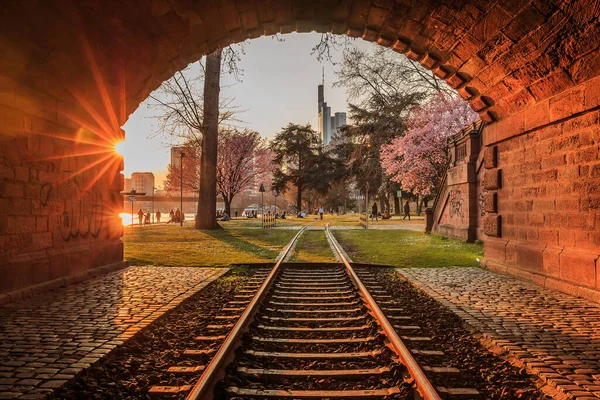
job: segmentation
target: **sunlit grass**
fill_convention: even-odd
[[[294,252],[289,262],[336,262],[335,257],[327,241],[324,230],[319,231],[306,231],[299,239]]]
[[[483,245],[469,244],[461,241],[405,230],[334,230],[334,235],[352,258],[354,262],[390,265],[400,267],[424,267],[479,266],[477,259],[483,257]]]
[[[245,227],[262,228],[262,221],[260,217],[256,218],[235,218],[228,221],[219,222],[220,225],[226,228],[234,228]],[[285,219],[277,219],[276,224],[277,227],[284,227],[301,226],[305,225],[310,222],[306,219],[298,218],[291,218],[289,217]]]
[[[212,266],[245,263],[270,262],[274,260],[279,253],[295,234],[294,230],[259,230],[250,228],[224,229],[212,231],[199,231],[190,226],[181,227],[177,225],[154,225],[139,227],[125,227],[123,240],[125,249],[125,259],[132,265],[194,266]]]
[[[425,220],[424,216],[411,216],[411,220],[402,220],[402,216],[391,216],[391,219],[384,220],[379,218],[378,222],[373,221],[372,223],[369,217],[369,225],[383,226],[392,225],[396,226],[399,225],[424,225]],[[359,214],[348,214],[333,220],[331,226],[359,226]]]
[[[358,225],[358,215],[346,214],[348,215],[335,215],[325,214],[323,220],[320,219],[319,215],[309,214],[304,218],[288,217],[285,219],[277,219],[276,223],[278,227],[284,228],[289,227],[309,225],[314,226],[324,226],[330,222],[334,225],[346,223],[349,225]],[[221,226],[228,228],[247,227],[262,228],[260,216],[259,218],[235,218],[226,222],[220,222]]]

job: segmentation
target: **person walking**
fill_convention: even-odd
[[[175,218],[174,222],[177,223],[179,223],[181,220],[181,211],[178,207],[175,212]]]
[[[159,223],[160,223],[161,214],[160,210],[157,210],[156,215],[156,222]]]
[[[170,218],[168,222],[167,223],[167,224],[176,222],[174,220],[175,216],[174,211],[172,208],[169,214]]]
[[[372,208],[371,220],[375,219],[376,223],[378,223],[378,209],[377,204],[378,203],[374,202]]]
[[[138,216],[138,221],[140,226],[142,226],[144,219],[144,215],[145,215],[142,209],[139,209]]]
[[[410,207],[408,199],[405,203],[404,208],[404,215],[403,219],[404,221],[407,216],[409,221],[410,221]]]
[[[319,211],[320,219],[323,220],[324,210],[325,209],[321,206],[319,209]]]

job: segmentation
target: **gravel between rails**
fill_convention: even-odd
[[[104,359],[87,370],[75,380],[56,392],[54,396],[59,399],[150,399],[147,393],[152,385],[176,386],[193,384],[201,375],[181,376],[167,373],[167,369],[172,366],[207,365],[212,355],[205,355],[199,358],[189,358],[182,355],[184,349],[218,348],[217,343],[199,342],[194,339],[198,336],[226,335],[228,330],[222,331],[208,330],[206,325],[218,323],[229,323],[214,319],[216,315],[241,314],[241,312],[226,312],[221,310],[229,301],[234,300],[234,296],[256,272],[257,268],[238,267],[233,269],[186,300],[168,314],[113,351]],[[185,398],[186,393],[172,398]]]
[[[462,373],[459,378],[445,378],[437,374],[426,374],[435,386],[445,386],[449,379],[465,382],[463,386],[476,388],[485,399],[551,399],[538,388],[543,385],[537,377],[527,374],[525,370],[514,366],[499,356],[489,351],[477,340],[459,317],[436,301],[416,288],[390,268],[372,267],[354,267],[358,274],[372,277],[394,298],[394,307],[403,308],[402,315],[410,315],[416,324],[422,327],[417,336],[430,336],[432,341],[412,344],[408,341],[405,342],[410,349],[415,348],[423,350],[444,350],[445,356],[433,356],[414,354],[415,358],[420,365],[454,367],[460,369]],[[388,318],[390,313],[384,312]]]
[[[413,399],[413,386],[404,379],[406,368],[396,361],[394,353],[386,346],[384,337],[378,333],[378,326],[375,320],[368,312],[350,278],[346,275],[343,265],[318,264],[306,268],[289,266],[284,266],[274,285],[274,289],[269,293],[236,354],[236,359],[228,366],[225,379],[218,384],[215,393],[215,399],[239,399],[227,389],[232,387],[265,390],[298,390],[321,391],[344,390],[374,390],[398,387],[400,392],[386,397],[386,399]],[[322,371],[329,370],[357,370],[387,368],[389,372],[348,377],[321,377],[316,373],[294,378],[266,376],[260,373],[241,372],[238,368],[242,370],[254,369]],[[255,340],[254,337],[271,338],[325,339],[374,338],[363,343],[278,343]],[[311,274],[322,283],[327,282],[328,276],[339,275],[343,277],[342,281],[329,288],[319,288],[317,283],[310,290],[299,287],[306,278],[298,275]],[[302,310],[319,310],[319,314],[290,315],[289,309]],[[291,305],[304,301],[308,303],[329,304],[333,306],[303,306]],[[345,327],[351,329],[330,332],[304,330],[330,328],[341,329]],[[266,325],[271,328],[284,327],[288,329],[283,331],[266,329]],[[363,354],[356,356],[345,354],[340,357],[334,357],[335,353]],[[357,304],[350,306],[340,306],[339,302]],[[281,352],[276,358],[268,352]],[[281,353],[295,354],[295,357],[285,356]],[[281,283],[282,279],[287,280],[286,284]],[[298,317],[302,320],[289,320]],[[339,309],[354,310],[347,312]],[[317,356],[305,353],[317,353]],[[332,307],[332,311],[324,311]]]
[[[255,273],[254,269],[237,268],[215,281],[185,301],[178,307],[117,349],[65,387],[55,393],[53,397],[61,399],[148,399],[147,391],[153,385],[166,385],[177,386],[194,383],[200,375],[176,376],[165,372],[169,366],[206,365],[211,356],[195,359],[181,357],[184,350],[204,347],[194,339],[201,335],[209,336],[226,333],[207,329],[206,325],[215,323],[215,316],[229,313],[221,310]],[[430,336],[433,340],[407,346],[427,350],[443,350],[444,356],[426,356],[414,354],[420,365],[456,367],[463,373],[458,377],[441,377],[435,374],[428,374],[435,386],[449,385],[477,388],[485,399],[545,399],[550,398],[539,390],[540,381],[486,349],[466,327],[460,318],[396,274],[391,268],[371,267],[356,267],[357,271],[375,279],[394,298],[394,307],[406,309],[421,328],[418,336]],[[359,363],[354,361],[336,362],[315,361],[301,364],[288,360],[278,360],[269,367],[274,368],[328,369],[343,367],[361,367],[381,365],[381,359],[377,363],[366,360]],[[313,380],[308,388],[300,382],[286,379],[277,383],[296,389],[343,389],[349,384],[341,380]],[[398,380],[403,370],[395,368],[393,374],[381,381],[371,378],[353,386],[357,389],[389,384]],[[377,333],[376,326],[369,324],[368,328],[355,334],[359,336],[375,336],[375,342],[353,348],[366,351],[375,347],[384,339]],[[277,345],[252,343],[246,337],[246,349],[269,351],[278,350]],[[250,366],[264,365],[260,357],[247,357],[243,364]],[[314,344],[303,347],[303,351],[321,351],[324,346]],[[272,337],[283,336],[280,332],[263,331],[261,336]],[[313,337],[312,334],[293,332],[292,337]],[[352,346],[341,345],[337,351],[350,351]],[[241,379],[252,386],[263,386],[254,382]],[[336,338],[340,333],[334,332],[326,337]],[[386,351],[382,358],[386,359],[392,356]],[[270,315],[283,316],[287,314],[276,312]],[[365,311],[362,307],[356,315],[361,315]],[[231,372],[239,363],[229,366]],[[184,394],[173,398],[186,398]],[[251,330],[256,330],[257,320]],[[234,379],[234,383],[243,383]]]

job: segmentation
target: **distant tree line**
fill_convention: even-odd
[[[443,81],[417,63],[377,45],[372,51],[363,51],[352,46],[349,40],[341,40],[325,33],[313,51],[319,59],[331,59],[331,48],[344,46],[343,61],[338,71],[335,86],[346,88],[351,124],[343,128],[328,146],[323,146],[319,136],[310,125],[288,124],[268,143],[261,139],[259,133],[230,126],[236,115],[230,100],[220,98],[220,76],[224,71],[237,74],[236,63],[244,50],[228,48],[211,53],[201,65],[198,76],[191,78],[189,71],[179,72],[161,87],[161,92],[152,96],[157,106],[164,110],[162,132],[182,138],[193,151],[185,158],[183,174],[184,188],[198,192],[199,198],[195,228],[210,229],[218,227],[215,214],[217,196],[222,196],[228,215],[233,198],[246,189],[256,189],[260,183],[266,183],[267,189],[295,197],[293,201],[297,210],[310,210],[322,206],[336,209],[343,204],[351,208],[356,193],[381,200],[381,209],[391,209],[389,199],[400,189],[419,203],[435,195],[449,159],[448,138],[478,118],[477,114]],[[170,169],[165,186],[167,190],[178,190],[180,171]]]

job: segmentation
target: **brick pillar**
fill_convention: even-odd
[[[426,222],[425,233],[431,233],[432,231],[434,221],[434,217],[433,208],[428,206],[425,210],[426,218]]]
[[[468,140],[468,148],[470,149],[467,169],[468,213],[468,217],[467,242],[473,242],[478,239],[477,236],[478,220],[479,216],[478,199],[478,190],[477,163],[481,149],[480,139],[481,135],[480,130],[470,130]]]

